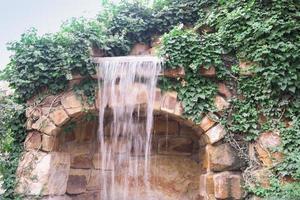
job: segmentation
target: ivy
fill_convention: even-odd
[[[20,145],[24,142],[25,134],[25,114],[24,107],[14,103],[12,97],[4,97],[2,94],[0,97],[0,136],[1,134],[0,147],[1,156],[0,163],[0,173],[3,177],[3,188],[6,192],[0,197],[4,200],[17,199],[21,198],[15,194],[16,178],[16,172],[21,154],[23,150],[22,145]]]

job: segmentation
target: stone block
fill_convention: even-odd
[[[150,51],[150,46],[147,45],[142,43],[138,43],[134,45],[130,53],[130,55],[148,55],[150,54],[149,49]]]
[[[90,169],[92,166],[92,160],[91,155],[87,154],[83,154],[81,155],[76,155],[72,157],[71,166],[72,168],[79,169]]]
[[[240,173],[228,172],[223,172],[221,173],[215,174],[213,177],[214,185],[214,189],[215,197],[218,199],[243,199],[244,195],[244,191],[242,186],[243,182],[242,177]]]
[[[190,137],[194,139],[198,139],[198,135],[196,131],[192,128],[188,126],[182,125],[181,125],[179,129],[180,129],[179,134],[180,132],[180,136],[186,136]]]
[[[261,134],[256,143],[255,146],[256,151],[260,160],[263,164],[265,166],[270,167],[276,164],[277,164],[283,160],[283,154],[280,152],[273,152],[275,148],[280,146],[281,144],[281,139],[279,135],[279,134],[272,132],[266,132]]]
[[[176,107],[175,105],[174,115],[181,117],[183,114],[184,110],[183,106],[181,102],[177,102]]]
[[[86,154],[90,154],[92,151],[93,146],[92,143],[88,142],[84,142],[80,143],[76,142],[70,142],[72,143],[66,144],[66,151],[68,152],[72,152],[73,155],[79,155]]]
[[[184,68],[180,67],[178,68],[172,69],[168,69],[164,70],[163,75],[163,76],[171,78],[181,78],[179,77],[183,78],[185,76],[185,72]]]
[[[71,168],[69,173],[70,177],[71,175],[76,176],[85,176],[86,180],[88,181],[90,178],[91,174],[91,170],[89,169],[75,169]]]
[[[91,170],[91,175],[87,185],[87,190],[100,190],[101,188],[101,175],[104,173],[99,170]]]
[[[207,114],[201,121],[199,125],[201,129],[205,132],[209,130],[209,129],[215,125],[216,121],[212,119]]]
[[[218,86],[218,93],[222,95],[227,99],[229,99],[233,96],[232,95],[228,87],[223,83],[219,83]]]
[[[65,124],[70,118],[64,110],[62,106],[58,106],[60,107],[53,108],[50,113],[49,116],[52,121],[53,121],[56,126],[61,126]]]
[[[61,195],[63,196],[47,196],[42,198],[41,200],[72,200],[72,198],[66,195]],[[31,200],[33,199],[29,199],[27,200]]]
[[[272,176],[272,171],[271,173],[270,169],[266,168],[261,168],[256,170],[251,173],[252,177],[256,178],[255,179],[255,182],[252,183],[254,187],[255,186],[258,184],[263,188],[267,189],[268,187],[269,189],[271,182],[270,184],[270,179]]]
[[[219,125],[215,126],[207,131],[204,135],[206,139],[209,144],[213,144],[219,141],[225,137],[226,133],[226,132],[224,128],[221,124],[217,124]]]
[[[154,119],[153,130],[155,135],[178,135],[179,131],[179,125],[177,121],[165,118],[166,117],[158,117]]]
[[[177,93],[175,92],[167,92],[163,95],[162,99],[161,110],[168,113],[174,113],[175,111],[176,106],[177,102]]]
[[[101,95],[98,90],[97,92],[96,90],[95,104],[96,109],[99,110],[101,103]]]
[[[159,154],[178,155],[191,155],[193,150],[193,142],[190,138],[178,137],[172,137],[167,139],[165,138],[160,138],[158,141],[158,152]]]
[[[216,76],[216,72],[215,67],[212,66],[207,68],[203,66],[201,67],[200,68],[200,73],[202,76],[209,77],[214,77]]]
[[[82,175],[70,175],[68,179],[67,186],[67,191],[66,189],[67,194],[80,194],[85,192],[86,191],[87,183],[86,177]]]
[[[42,136],[42,150],[50,152],[50,151],[54,151],[57,150],[58,146],[58,142],[56,137],[55,136],[51,136],[44,134]]]
[[[89,191],[91,192],[87,192],[83,194],[77,195],[73,197],[72,196],[72,200],[97,200],[101,199],[101,191]]]
[[[206,147],[206,151],[205,162],[210,170],[218,172],[219,171],[235,170],[239,170],[243,165],[244,164],[240,158],[238,156],[237,152],[228,144],[220,144],[222,145],[214,146],[208,146]]]
[[[40,133],[36,131],[33,131],[28,133],[24,143],[26,151],[27,150],[36,149],[40,149],[42,144],[41,134]]]
[[[228,108],[230,105],[222,96],[217,95],[214,100],[214,104],[217,110],[218,112],[219,110],[219,112],[224,110]]]
[[[256,65],[256,63],[248,61],[240,60],[239,62],[240,74],[245,76],[249,76],[254,75],[254,72],[251,71],[251,68]]]
[[[104,95],[108,95],[110,98],[108,102],[110,108],[111,107],[123,107],[124,105],[133,106],[143,105],[148,103],[148,92],[146,87],[144,84],[140,84],[136,83],[127,87],[126,94],[126,98],[124,98],[121,94],[122,91],[120,90],[124,90],[117,85],[114,89],[114,93],[112,94],[110,90],[108,88],[108,93]]]
[[[32,124],[32,128],[48,135],[52,135],[53,136],[57,135],[60,130],[60,128],[56,126],[55,125],[55,124],[50,121],[46,116],[41,116],[36,122]]]
[[[69,116],[72,117],[73,117],[79,114],[84,110],[83,108],[83,104],[78,96],[76,96],[76,94],[72,92],[71,92],[64,94],[64,95],[61,100],[61,103],[64,108]]]
[[[213,177],[213,173],[208,173],[206,174],[202,174],[200,177],[200,196],[204,197],[204,199],[210,199],[214,198],[214,186]]]
[[[61,195],[65,194],[66,190],[70,167],[70,158],[69,154],[56,152],[50,153],[31,151],[24,154],[24,155],[20,161],[17,172],[17,182],[16,193],[28,195]]]
[[[160,111],[161,107],[162,96],[161,91],[159,88],[156,88],[155,95],[154,105],[153,109],[156,111]]]

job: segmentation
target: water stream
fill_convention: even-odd
[[[161,60],[155,57],[147,56],[140,57],[136,56],[122,57],[98,58],[96,61],[98,65],[99,99],[99,127],[98,136],[100,148],[99,158],[101,169],[101,200],[151,200],[149,176],[151,165],[150,157],[151,147],[151,132],[153,121],[153,108],[157,78],[161,70]],[[141,159],[144,164],[141,165]],[[109,114],[110,120],[107,119]]]

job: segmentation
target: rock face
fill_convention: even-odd
[[[173,200],[177,199],[184,200],[198,200],[199,196],[199,179],[200,175],[199,166],[196,162],[188,158],[182,157],[156,156],[151,157],[151,161],[154,165],[151,169],[150,177],[151,191],[150,190],[151,198],[149,199],[154,199]],[[137,188],[132,187],[132,193],[135,188],[139,193],[139,199],[145,199],[145,194],[142,192],[145,191],[145,185],[142,185]],[[141,176],[143,172],[144,163],[143,159],[138,162],[139,173],[138,176]],[[129,185],[133,185],[133,177],[129,179]],[[119,171],[120,175],[122,175],[122,171]],[[134,160],[130,161],[134,163]]]
[[[227,172],[215,173],[206,173],[208,174],[201,175],[200,180],[200,194],[202,198],[207,200],[224,199],[224,200],[231,199],[237,200],[245,198],[244,197],[244,191],[242,186],[243,184],[241,173],[237,172],[233,172],[225,171]]]
[[[68,179],[67,186],[67,191],[66,189],[67,194],[80,194],[85,192],[86,190],[87,183],[86,176],[82,175],[70,175]]]
[[[209,169],[216,172],[231,170],[239,170],[239,169],[243,164],[243,163],[233,148],[228,144],[220,144],[222,145],[214,146],[207,146],[206,149],[207,153],[206,157],[206,161]]]
[[[25,144],[25,148],[28,150],[33,149],[37,149],[41,148],[42,143],[41,145],[42,140],[41,135],[40,133],[36,131],[31,131],[33,132],[29,132],[24,143]]]
[[[255,148],[258,154],[259,159],[260,159],[264,166],[270,167],[271,166],[280,162],[283,158],[283,154],[279,152],[273,152],[273,150],[277,147],[279,147],[281,143],[281,139],[279,135],[275,133],[271,132],[266,132],[261,134],[256,143]]]
[[[211,113],[204,117],[199,125],[183,118],[183,107],[176,92],[163,92],[159,89],[156,89],[154,108],[154,120],[151,156],[151,169],[149,173],[150,197],[145,194],[146,186],[142,181],[134,182],[134,177],[142,180],[145,167],[145,161],[141,155],[134,155],[134,149],[125,148],[122,138],[118,138],[118,145],[111,153],[122,167],[114,170],[115,162],[109,163],[105,166],[101,162],[101,154],[97,137],[98,123],[97,119],[87,122],[85,118],[87,111],[94,113],[101,102],[100,95],[96,96],[97,101],[93,105],[87,104],[85,99],[78,98],[74,92],[70,91],[51,97],[50,102],[57,101],[52,108],[43,104],[38,108],[27,111],[29,133],[24,147],[30,152],[25,153],[18,169],[18,178],[19,182],[16,192],[24,194],[30,199],[35,195],[42,195],[42,199],[57,200],[81,199],[94,200],[100,200],[104,187],[101,176],[112,177],[112,170],[116,175],[114,182],[118,186],[116,190],[116,196],[121,198],[121,191],[124,181],[124,169],[137,163],[137,174],[130,172],[128,183],[130,196],[137,192],[137,199],[172,200],[229,199],[242,199],[243,193],[241,188],[242,182],[240,173],[227,170],[240,170],[241,163],[234,150],[223,142],[226,132],[223,126],[217,122],[217,116],[230,104],[226,101],[232,97],[226,85],[219,84],[218,96],[216,96],[216,106],[220,112],[214,113],[215,117],[210,118]],[[134,84],[129,89],[128,95],[138,98],[137,105],[132,105],[131,101],[126,103],[131,106],[137,106],[143,107],[147,101],[147,88]],[[108,134],[111,130],[112,117],[109,112],[104,114],[107,119],[104,124],[105,144],[111,143],[111,139]],[[212,66],[208,70],[202,69],[202,76],[215,77],[215,70]],[[185,72],[181,70],[168,71],[168,76],[183,77]],[[263,139],[260,143],[264,151],[274,144]],[[120,105],[119,101],[109,102],[109,108]],[[140,50],[136,49],[138,55],[148,50],[142,46]],[[130,151],[130,160],[124,159],[124,155]],[[116,87],[116,95],[118,95],[118,87]],[[143,110],[140,115],[144,117]],[[77,126],[72,126],[74,121]]]
[[[242,188],[242,177],[240,173],[223,172],[213,176],[214,184],[214,189],[215,197],[218,199],[242,199],[243,197],[244,192]]]
[[[20,162],[17,172],[18,186],[17,184],[16,192],[18,193],[30,195],[62,195],[66,193],[67,180],[69,175],[70,165],[70,158],[69,154],[63,153],[49,153],[49,154],[41,152],[30,151],[25,154]]]

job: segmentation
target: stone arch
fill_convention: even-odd
[[[58,137],[62,131],[62,127],[72,121],[79,119],[87,113],[97,113],[98,107],[99,97],[96,93],[96,101],[89,105],[86,97],[77,95],[71,90],[54,96],[49,96],[43,99],[39,104],[29,107],[26,111],[28,134],[25,143],[26,152],[21,160],[18,170],[19,183],[17,188],[17,192],[29,195],[52,195],[59,196],[63,195],[67,198],[65,194],[67,189],[67,180],[70,179],[69,173],[66,169],[71,167],[71,159],[68,154],[56,152],[59,142]],[[241,175],[239,171],[241,164],[234,150],[227,144],[221,141],[227,133],[222,126],[217,121],[206,115],[200,123],[196,124],[184,118],[183,113],[182,103],[178,100],[177,93],[173,91],[163,92],[157,87],[154,105],[154,114],[168,116],[184,126],[191,128],[194,135],[198,136],[199,150],[199,156],[201,164],[200,173],[200,183],[199,198],[206,199],[213,197],[223,199],[230,198],[241,199],[243,195],[241,186],[242,182]],[[32,184],[31,177],[37,175],[42,176],[36,184]],[[33,164],[34,166],[30,172],[24,173],[28,168],[33,159],[39,162]],[[82,194],[96,196],[98,195],[90,191],[88,194]],[[145,103],[141,97],[141,104]]]

